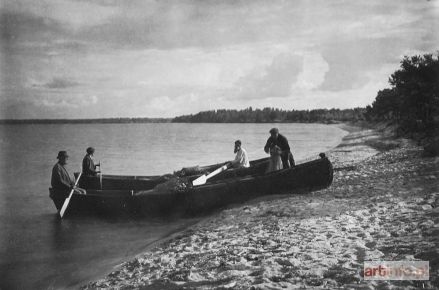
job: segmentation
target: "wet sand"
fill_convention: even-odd
[[[170,289],[191,288],[204,289],[221,288],[246,289],[312,288],[383,289],[439,288],[439,181],[439,158],[422,158],[422,149],[406,139],[395,139],[382,132],[343,125],[343,129],[350,131],[339,146],[327,153],[334,166],[334,182],[329,188],[308,194],[273,196],[251,201],[245,204],[228,208],[152,247],[148,251],[121,265],[106,277],[88,285],[83,288],[154,289]],[[364,260],[426,260],[430,262],[430,281],[364,281],[362,275]]]

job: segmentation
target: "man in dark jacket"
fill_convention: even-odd
[[[68,194],[73,187],[74,186],[74,182],[71,178],[65,167],[69,156],[68,156],[66,151],[59,151],[57,158],[58,162],[53,166],[51,179],[51,183],[52,189],[58,194],[56,195],[67,197]]]
[[[95,165],[92,157],[95,151],[96,150],[92,147],[88,147],[86,150],[87,154],[84,156],[82,164],[82,169],[83,177],[80,182],[80,186],[87,189],[94,189],[101,188],[101,182],[99,179],[95,178],[100,171],[96,171],[96,167],[101,165],[99,164]]]
[[[86,150],[87,153],[83,159],[82,165],[82,169],[83,175],[88,177],[92,176],[96,176],[99,171],[96,171],[96,167],[100,165],[99,164],[95,165],[93,160],[92,157],[95,151],[96,150],[92,147],[88,147]]]
[[[75,189],[75,192],[79,194],[85,194],[85,190],[75,187],[75,182],[71,178],[65,167],[67,163],[68,157],[69,157],[66,151],[59,151],[57,158],[58,162],[53,166],[51,178],[51,182],[52,190],[50,196],[55,202],[57,208],[61,208],[64,201],[69,195],[72,189]]]
[[[281,150],[281,157],[284,170],[285,168],[289,168],[295,166],[295,162],[292,154],[287,140],[283,135],[279,134],[279,130],[277,128],[273,128],[269,131],[271,135],[268,139],[264,148],[265,153],[269,153],[271,148],[275,147],[273,146],[278,146]]]

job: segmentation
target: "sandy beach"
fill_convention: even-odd
[[[395,139],[387,134],[376,130],[340,125],[349,132],[340,145],[327,153],[334,166],[334,182],[329,188],[308,194],[272,196],[255,200],[225,209],[205,219],[201,222],[157,244],[134,259],[120,265],[105,278],[86,285],[85,289],[193,289],[229,288],[234,289],[323,288],[370,289],[392,289],[439,288],[439,181],[439,158],[423,157],[423,149],[407,139]],[[430,281],[364,281],[362,274],[364,262],[369,260],[403,261],[412,260],[422,260],[430,262]]]

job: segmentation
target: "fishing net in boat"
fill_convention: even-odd
[[[199,166],[195,166],[191,167],[187,167],[183,168],[179,171],[174,172],[174,175],[178,177],[181,177],[195,175],[201,175],[206,173],[206,170],[203,169]]]
[[[183,193],[187,192],[192,186],[192,182],[188,179],[189,176],[206,174],[208,172],[199,166],[192,167],[187,167],[175,172],[172,174],[166,174],[159,177],[160,183],[154,187],[155,188],[148,192],[163,193],[176,192]]]
[[[160,193],[176,192],[183,193],[187,192],[192,186],[191,182],[186,178],[176,177],[174,177],[163,183],[157,185],[154,189]]]

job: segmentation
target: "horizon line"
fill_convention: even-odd
[[[179,117],[186,116],[194,115],[205,112],[228,110],[242,111],[250,109],[254,110],[258,110],[271,109],[283,111],[302,111],[325,110],[345,110],[364,109],[367,107],[358,107],[341,109],[339,108],[325,108],[305,109],[301,110],[293,109],[290,110],[271,107],[257,108],[252,108],[252,105],[244,109],[216,109],[210,110],[200,111],[196,113],[184,114],[172,117],[111,117],[89,118],[19,118],[15,119],[15,118],[0,119],[0,123],[9,122],[18,122],[22,121],[26,122],[35,121],[41,122],[58,121],[88,121],[123,120],[141,120],[139,119],[148,120],[171,120]]]

